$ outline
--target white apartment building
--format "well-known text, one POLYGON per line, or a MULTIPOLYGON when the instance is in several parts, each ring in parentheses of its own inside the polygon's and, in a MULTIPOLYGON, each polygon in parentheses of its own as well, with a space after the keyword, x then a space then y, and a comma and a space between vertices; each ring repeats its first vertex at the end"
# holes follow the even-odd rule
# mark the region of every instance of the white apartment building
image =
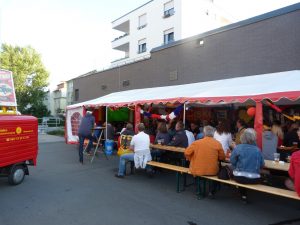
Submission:
POLYGON ((113 29, 119 31, 119 36, 112 41, 112 49, 124 52, 124 58, 113 61, 110 65, 113 67, 144 59, 150 56, 151 49, 162 45, 170 44, 171 42, 186 38, 197 34, 229 24, 232 20, 229 15, 228 15, 215 5, 214 0, 152 0, 113 21, 112 26, 113 29))

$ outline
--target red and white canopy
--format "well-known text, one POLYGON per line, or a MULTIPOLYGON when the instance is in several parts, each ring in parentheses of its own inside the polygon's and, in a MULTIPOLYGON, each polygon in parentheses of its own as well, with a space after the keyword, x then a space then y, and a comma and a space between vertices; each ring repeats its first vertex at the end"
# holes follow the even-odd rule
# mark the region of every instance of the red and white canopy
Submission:
POLYGON ((111 93, 111 94, 88 101, 68 106, 67 109, 77 108, 83 106, 87 107, 114 106, 119 107, 139 104, 152 103, 156 104, 163 103, 176 102, 183 103, 187 101, 191 103, 243 103, 249 100, 252 100, 257 102, 267 98, 275 102, 284 99, 295 101, 300 98, 300 70, 295 70, 293 71, 289 71, 242 77, 197 83, 160 87, 140 89, 111 93))

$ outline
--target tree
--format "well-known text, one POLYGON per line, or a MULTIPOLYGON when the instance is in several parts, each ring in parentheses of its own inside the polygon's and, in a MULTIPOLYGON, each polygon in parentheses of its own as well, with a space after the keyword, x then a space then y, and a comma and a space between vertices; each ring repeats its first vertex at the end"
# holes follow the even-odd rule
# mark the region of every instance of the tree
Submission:
POLYGON ((45 95, 45 89, 48 85, 48 80, 49 74, 46 70, 41 60, 41 56, 30 46, 26 47, 12 46, 13 45, 3 44, 2 49, 0 53, 0 68, 12 71, 13 75, 15 89, 18 107, 18 110, 23 114, 30 114, 39 117, 48 116, 49 112, 43 102, 45 95))

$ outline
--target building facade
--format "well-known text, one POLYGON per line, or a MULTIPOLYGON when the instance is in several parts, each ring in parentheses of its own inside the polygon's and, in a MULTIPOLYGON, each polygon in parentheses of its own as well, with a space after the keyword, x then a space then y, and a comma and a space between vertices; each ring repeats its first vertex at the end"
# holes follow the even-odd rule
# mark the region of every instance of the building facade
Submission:
POLYGON ((119 31, 119 36, 112 41, 112 48, 124 52, 124 58, 112 62, 111 66, 114 67, 145 59, 150 57, 150 50, 156 47, 166 45, 175 41, 183 39, 196 34, 229 24, 231 22, 229 16, 217 8, 212 0, 152 0, 130 12, 113 21, 112 26, 113 29, 119 31))
POLYGON ((53 112, 51 112, 52 115, 57 116, 64 115, 66 106, 67 106, 67 93, 66 82, 61 82, 61 83, 57 85, 57 87, 53 92, 53 96, 54 108, 53 112))
POLYGON ((238 77, 300 69, 300 47, 299 43, 300 39, 300 3, 287 7, 220 28, 213 30, 185 39, 177 41, 152 49, 150 58, 137 62, 99 72, 95 72, 88 75, 78 77, 73 79, 73 93, 77 96, 73 102, 76 103, 96 98, 114 92, 140 88, 174 85, 238 77))

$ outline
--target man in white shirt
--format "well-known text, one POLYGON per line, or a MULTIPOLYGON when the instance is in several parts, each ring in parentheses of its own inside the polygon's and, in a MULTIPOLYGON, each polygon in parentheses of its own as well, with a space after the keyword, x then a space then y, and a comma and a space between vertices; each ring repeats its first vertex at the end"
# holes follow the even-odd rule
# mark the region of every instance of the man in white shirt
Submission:
POLYGON ((195 140, 194 134, 190 131, 189 130, 185 130, 186 135, 188 139, 188 146, 190 146, 195 140))
POLYGON ((143 123, 138 124, 138 134, 133 137, 130 144, 130 148, 135 152, 133 153, 125 154, 120 157, 119 168, 118 174, 114 175, 118 178, 124 178, 125 168, 125 164, 126 160, 133 161, 134 161, 136 169, 137 168, 145 168, 148 161, 151 161, 150 146, 150 138, 148 134, 144 133, 145 127, 143 123))

